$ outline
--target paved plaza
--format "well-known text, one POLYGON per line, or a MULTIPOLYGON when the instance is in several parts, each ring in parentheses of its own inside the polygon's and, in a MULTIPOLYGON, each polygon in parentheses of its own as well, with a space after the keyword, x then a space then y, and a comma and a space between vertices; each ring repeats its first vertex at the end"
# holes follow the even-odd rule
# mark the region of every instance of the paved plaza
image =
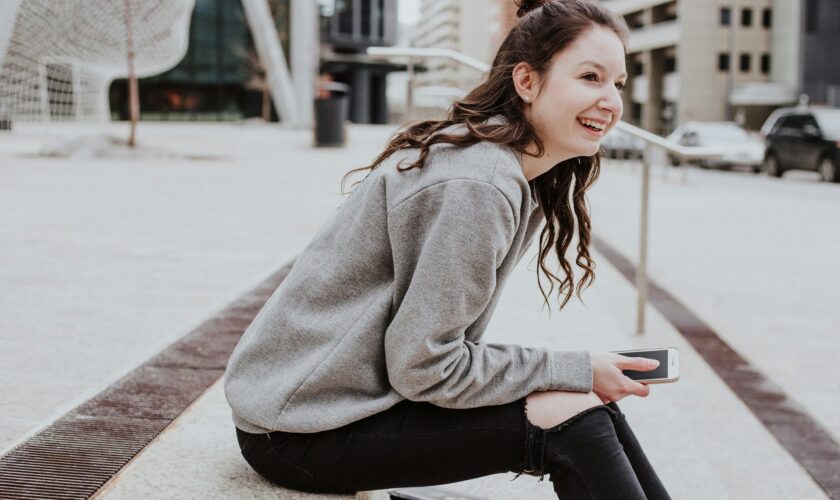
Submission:
MULTIPOLYGON (((69 143, 99 145, 103 136, 127 137, 125 125, 22 125, 0 137, 0 367, 6 381, 0 389, 0 456, 150 358, 294 258, 343 199, 338 186, 345 171, 369 163, 384 146, 394 126, 350 126, 346 148, 314 149, 311 132, 258 124, 142 123, 137 133, 144 150, 134 158, 67 148, 69 143), (43 151, 58 151, 58 157, 44 157, 43 151)), ((790 172, 780 180, 738 171, 728 172, 655 168, 652 174, 649 275, 717 331, 723 339, 840 442, 840 375, 833 353, 840 344, 840 308, 836 307, 840 269, 840 184, 818 183, 814 174, 790 172)), ((525 257, 507 285, 484 340, 566 349, 613 350, 660 346, 679 347, 683 373, 678 383, 654 386, 648 398, 626 397, 620 404, 667 488, 678 499, 823 499, 826 493, 658 310, 648 307, 646 334, 635 336, 636 288, 596 251, 596 283, 560 312, 543 310, 535 273, 536 260, 525 257)), ((239 455, 228 408, 218 381, 100 492, 106 498, 287 498, 252 472, 239 455)), ((600 179, 589 196, 594 232, 635 263, 638 254, 640 170, 638 162, 605 161, 600 179)), ((550 481, 502 474, 453 485, 459 490, 488 498, 554 499, 550 481)))

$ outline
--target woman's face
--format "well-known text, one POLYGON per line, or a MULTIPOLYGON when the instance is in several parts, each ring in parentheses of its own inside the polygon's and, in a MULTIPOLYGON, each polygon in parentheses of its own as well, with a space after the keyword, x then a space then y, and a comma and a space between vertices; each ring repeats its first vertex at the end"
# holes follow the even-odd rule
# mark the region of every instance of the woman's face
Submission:
POLYGON ((533 83, 530 94, 523 95, 527 88, 518 90, 525 101, 525 114, 539 136, 544 142, 548 158, 557 162, 580 156, 592 156, 598 152, 601 139, 619 120, 623 112, 623 105, 620 92, 626 81, 625 53, 621 40, 612 30, 598 26, 593 26, 584 32, 562 52, 556 54, 544 75, 533 83))

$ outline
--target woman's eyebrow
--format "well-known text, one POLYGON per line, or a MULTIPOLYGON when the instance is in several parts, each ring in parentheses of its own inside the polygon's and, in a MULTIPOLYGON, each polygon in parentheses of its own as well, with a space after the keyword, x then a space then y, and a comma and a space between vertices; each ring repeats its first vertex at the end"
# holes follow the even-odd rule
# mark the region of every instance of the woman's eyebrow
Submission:
MULTIPOLYGON (((606 68, 601 64, 595 61, 591 60, 587 60, 580 63, 579 62, 579 66, 586 65, 588 64, 593 66, 597 68, 601 71, 603 72, 607 72, 606 68)), ((619 76, 622 78, 626 78, 628 74, 624 73, 623 74, 619 76)))

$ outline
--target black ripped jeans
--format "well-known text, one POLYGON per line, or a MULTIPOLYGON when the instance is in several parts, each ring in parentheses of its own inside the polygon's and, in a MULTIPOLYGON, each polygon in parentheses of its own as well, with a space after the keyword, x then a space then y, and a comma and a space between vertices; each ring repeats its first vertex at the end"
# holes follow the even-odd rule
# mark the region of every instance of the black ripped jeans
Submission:
POLYGON ((344 493, 400 487, 445 484, 498 473, 513 472, 538 476, 549 475, 559 499, 666 499, 670 497, 647 459, 621 411, 615 403, 593 407, 550 429, 537 428, 526 418, 525 398, 510 404, 479 408, 454 410, 406 400, 385 411, 334 430, 308 434, 273 432, 269 434, 250 434, 236 429, 243 456, 257 473, 282 486, 307 492, 344 493))

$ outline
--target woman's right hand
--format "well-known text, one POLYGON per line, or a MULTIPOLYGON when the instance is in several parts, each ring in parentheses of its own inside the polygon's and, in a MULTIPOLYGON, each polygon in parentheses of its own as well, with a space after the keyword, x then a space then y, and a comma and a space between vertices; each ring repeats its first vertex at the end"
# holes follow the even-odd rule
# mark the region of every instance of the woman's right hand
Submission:
POLYGON ((626 396, 631 394, 643 397, 648 396, 650 390, 648 386, 633 380, 623 374, 621 370, 651 371, 659 365, 658 361, 647 358, 623 356, 619 354, 606 352, 590 352, 590 356, 593 374, 593 391, 600 397, 604 404, 621 399, 626 396))

